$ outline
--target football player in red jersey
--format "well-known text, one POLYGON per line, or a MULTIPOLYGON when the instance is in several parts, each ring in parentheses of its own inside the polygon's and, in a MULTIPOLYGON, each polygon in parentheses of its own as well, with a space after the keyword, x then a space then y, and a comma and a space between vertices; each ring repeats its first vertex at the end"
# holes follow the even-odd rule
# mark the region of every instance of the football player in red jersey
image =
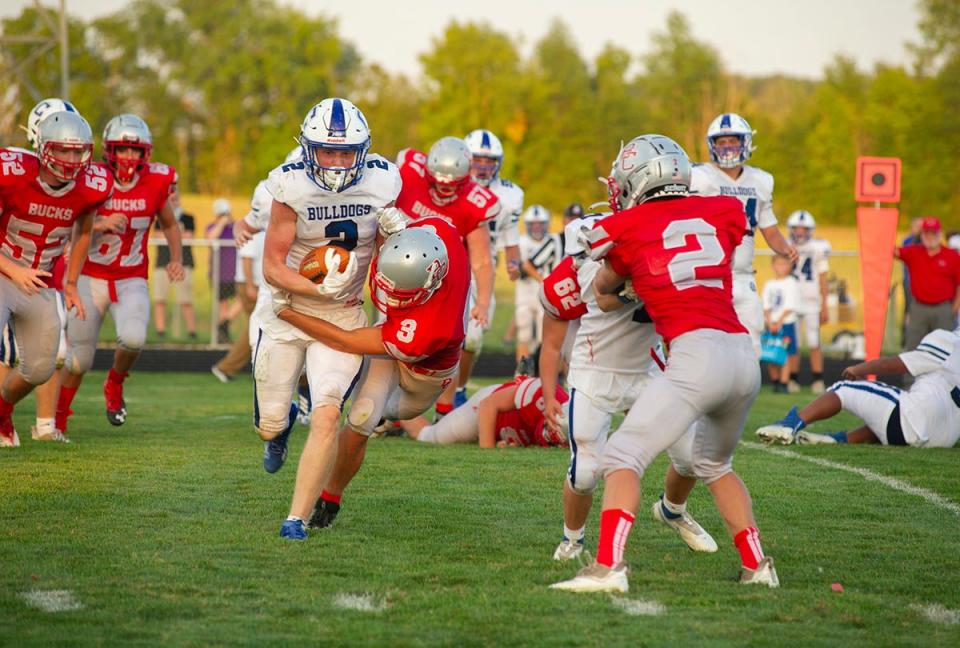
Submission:
POLYGON ((340 351, 371 356, 368 360, 344 427, 340 432, 336 462, 309 523, 311 529, 329 526, 339 510, 342 493, 360 468, 364 458, 367 441, 382 418, 394 420, 416 417, 429 409, 446 386, 456 378, 464 334, 464 319, 451 313, 463 313, 469 289, 469 264, 458 233, 448 222, 435 218, 424 218, 391 235, 383 242, 371 273, 374 301, 387 318, 381 325, 347 331, 331 323, 279 306, 278 316, 318 340, 340 351))
POLYGON ((107 420, 114 426, 123 425, 127 415, 123 393, 123 384, 145 341, 149 319, 148 262, 147 253, 148 237, 155 217, 159 217, 171 254, 171 260, 166 269, 171 281, 181 281, 184 276, 180 232, 173 209, 167 198, 176 190, 177 174, 173 168, 161 163, 151 162, 152 138, 147 124, 134 114, 122 114, 109 120, 103 135, 104 158, 115 180, 113 196, 100 207, 94 221, 90 250, 79 281, 79 291, 87 316, 83 319, 70 315, 67 323, 68 352, 64 367, 57 407, 56 428, 65 434, 71 404, 85 373, 92 367, 97 340, 104 316, 108 310, 116 325, 118 345, 113 364, 103 385, 107 420))
POLYGON ((77 288, 77 280, 87 256, 94 212, 110 196, 113 184, 108 169, 91 161, 93 141, 91 128, 77 112, 64 111, 47 116, 38 127, 38 156, 0 148, 0 258, 0 328, 9 320, 13 321, 20 359, 17 372, 8 372, 0 389, 0 446, 19 446, 19 440, 12 423, 12 408, 37 385, 47 381, 55 369, 60 333, 56 291, 52 288, 50 272, 72 235, 72 244, 64 291, 65 306, 81 318, 86 315, 77 288))
MULTIPOLYGON (((490 248, 489 221, 497 217, 502 208, 498 199, 490 190, 470 179, 472 156, 465 141, 455 137, 444 137, 433 144, 427 155, 412 149, 403 150, 397 158, 404 185, 395 205, 413 220, 430 216, 444 219, 457 229, 469 254, 471 270, 477 286, 477 299, 468 316, 481 328, 486 329, 489 325, 491 299, 493 294, 494 270, 490 248)), ((441 416, 452 410, 456 388, 456 384, 451 383, 437 402, 436 411, 441 416)))
POLYGON ((620 427, 607 442, 601 462, 606 480, 596 561, 572 579, 554 584, 553 588, 572 591, 628 591, 624 549, 640 500, 640 479, 652 461, 682 438, 692 424, 696 423, 687 464, 673 457, 675 466, 703 481, 710 490, 741 557, 740 583, 779 586, 772 559, 763 553, 748 491, 732 468, 732 454, 740 438, 748 411, 759 391, 760 376, 751 340, 733 308, 731 257, 744 235, 742 205, 735 198, 688 196, 691 164, 682 148, 665 136, 647 135, 633 139, 620 150, 608 181, 613 215, 599 222, 588 232, 592 257, 605 259, 592 284, 598 293, 614 294, 628 277, 671 352, 666 371, 648 381, 620 427))
MULTIPOLYGON (((431 426, 423 417, 403 422, 403 428, 411 438, 424 442, 440 444, 467 443, 478 442, 480 448, 509 447, 532 447, 567 446, 567 436, 564 430, 553 430, 545 423, 543 386, 539 378, 520 376, 514 380, 500 385, 491 385, 477 391, 464 405, 431 426)), ((554 396, 562 404, 569 398, 565 390, 557 385, 554 396)))

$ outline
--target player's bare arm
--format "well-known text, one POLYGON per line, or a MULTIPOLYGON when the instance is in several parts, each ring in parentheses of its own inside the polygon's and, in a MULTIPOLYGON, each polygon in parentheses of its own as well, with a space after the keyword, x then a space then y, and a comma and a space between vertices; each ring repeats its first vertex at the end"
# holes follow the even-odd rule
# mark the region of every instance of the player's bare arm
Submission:
MULTIPOLYGON (((819 274, 819 287, 821 299, 821 305, 820 320, 821 324, 826 324, 829 320, 828 297, 828 288, 827 273, 823 272, 819 274)), ((958 291, 958 295, 960 295, 960 291, 958 291)))
POLYGON ((125 230, 127 221, 126 215, 122 213, 114 213, 106 216, 95 218, 93 226, 93 232, 101 233, 102 232, 118 233, 125 230))
POLYGON ((263 268, 264 278, 271 285, 298 295, 314 297, 318 294, 315 284, 286 265, 286 258, 296 234, 296 212, 286 204, 273 200, 271 211, 270 222, 264 244, 263 268))
POLYGON ((377 327, 366 327, 347 331, 329 322, 300 313, 288 308, 277 313, 279 318, 295 326, 312 337, 322 342, 334 350, 361 355, 386 355, 387 351, 383 344, 381 329, 377 327))
POLYGON ((596 294, 596 302, 601 311, 606 312, 612 312, 618 310, 628 303, 636 304, 636 302, 631 300, 624 301, 624 300, 619 293, 617 294, 596 294))
POLYGON ((77 289, 78 278, 87 258, 92 235, 95 212, 91 211, 79 216, 74 225, 72 240, 67 262, 67 268, 63 291, 65 306, 68 311, 74 308, 79 319, 84 320, 86 314, 77 289))
POLYGON ((788 257, 791 263, 796 263, 799 257, 798 252, 795 246, 785 239, 776 224, 765 228, 759 228, 765 240, 771 249, 777 253, 788 257))
POLYGON ((543 282, 543 278, 533 265, 529 260, 524 260, 521 265, 526 276, 530 278, 534 279, 539 282, 543 282))
POLYGON ((842 372, 841 377, 846 380, 864 380, 867 376, 874 375, 895 375, 908 373, 908 369, 901 359, 897 356, 883 357, 873 360, 857 364, 847 368, 842 372))
POLYGON ((612 295, 616 296, 625 282, 626 278, 616 273, 605 261, 594 278, 593 284, 594 290, 598 297, 598 304, 600 295, 612 295))
POLYGON ((246 216, 234 225, 234 239, 235 245, 239 248, 246 244, 251 239, 253 235, 260 231, 259 229, 253 226, 246 221, 246 216))
POLYGON ((516 393, 516 385, 508 388, 497 390, 481 401, 478 408, 478 414, 479 448, 496 448, 496 418, 499 413, 515 409, 514 401, 516 393))
POLYGON ((0 272, 11 280, 16 287, 22 292, 28 295, 36 294, 42 289, 46 287, 46 283, 43 280, 44 277, 50 277, 52 273, 20 265, 7 258, 5 255, 0 254, 0 272))
POLYGON ((476 280, 478 291, 477 301, 470 314, 471 318, 475 320, 484 328, 488 325, 488 311, 493 292, 494 276, 494 270, 491 258, 489 235, 485 226, 474 228, 465 238, 472 272, 476 280))
POLYGON ((157 214, 163 234, 167 242, 170 253, 170 261, 165 268, 170 280, 174 282, 182 281, 185 277, 185 272, 182 262, 182 241, 181 232, 173 208, 168 200, 157 214))
POLYGON ((545 420, 550 429, 556 432, 561 431, 562 405, 556 400, 556 392, 557 380, 561 367, 561 350, 570 322, 556 318, 546 311, 543 316, 541 351, 539 362, 539 373, 541 380, 544 399, 544 412, 545 420))
POLYGON ((509 279, 513 281, 517 280, 520 276, 520 267, 521 263, 520 258, 519 246, 515 245, 509 245, 504 248, 506 263, 506 267, 509 279))

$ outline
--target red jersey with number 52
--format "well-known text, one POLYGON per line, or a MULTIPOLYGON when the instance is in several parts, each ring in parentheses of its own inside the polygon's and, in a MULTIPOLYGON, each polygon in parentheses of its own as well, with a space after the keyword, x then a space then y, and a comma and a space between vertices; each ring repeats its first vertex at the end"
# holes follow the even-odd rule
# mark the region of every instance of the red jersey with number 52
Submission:
POLYGON ((147 249, 149 233, 154 219, 165 204, 177 181, 177 175, 174 168, 162 163, 151 163, 138 177, 136 183, 127 188, 115 183, 113 196, 100 207, 96 216, 97 220, 119 213, 126 217, 124 230, 115 232, 95 232, 91 241, 88 258, 82 270, 83 274, 96 278, 117 280, 135 277, 147 278, 148 273, 148 258, 147 249))
POLYGON ((733 308, 731 262, 733 252, 744 236, 744 213, 742 204, 735 197, 689 197, 644 203, 598 221, 588 236, 593 258, 605 258, 615 272, 632 279, 634 290, 645 305, 658 333, 667 341, 696 329, 715 329, 732 333, 747 333, 733 308))
POLYGON ((501 208, 500 204, 496 196, 486 188, 469 180, 453 202, 443 205, 438 205, 431 200, 426 172, 427 159, 425 153, 412 149, 407 149, 401 153, 398 163, 402 180, 402 188, 396 200, 396 207, 400 209, 409 217, 415 220, 430 217, 435 217, 446 221, 455 227, 462 239, 486 221, 497 216, 501 208))
POLYGON ((38 157, 26 152, 0 149, 0 252, 22 265, 50 272, 56 260, 60 257, 71 234, 73 224, 82 215, 96 210, 110 195, 113 185, 113 179, 107 167, 98 163, 91 163, 73 182, 58 190, 52 190, 42 185, 39 179, 40 168, 38 157))
MULTIPOLYGON (((497 440, 525 447, 534 445, 544 447, 554 445, 563 445, 565 441, 547 434, 544 415, 545 401, 542 390, 542 381, 538 378, 521 376, 498 387, 493 393, 515 386, 517 387, 514 399, 515 410, 498 413, 496 420, 497 440)), ((558 385, 556 389, 556 398, 559 403, 566 403, 570 396, 558 385)))
POLYGON ((581 289, 577 276, 577 269, 574 265, 573 257, 567 255, 550 274, 543 280, 540 297, 541 303, 545 310, 558 320, 565 321, 570 321, 578 319, 587 313, 587 307, 581 297, 581 289))
MULTIPOLYGON (((386 320, 382 326, 382 339, 387 352, 393 357, 409 366, 432 370, 450 369, 460 360, 461 347, 465 336, 463 316, 470 285, 470 267, 465 249, 456 230, 446 221, 435 218, 427 218, 410 224, 410 228, 421 227, 429 229, 438 235, 446 246, 448 261, 447 273, 436 292, 424 303, 413 307, 400 309, 387 307, 386 320)), ((376 272, 375 266, 371 274, 376 272)))

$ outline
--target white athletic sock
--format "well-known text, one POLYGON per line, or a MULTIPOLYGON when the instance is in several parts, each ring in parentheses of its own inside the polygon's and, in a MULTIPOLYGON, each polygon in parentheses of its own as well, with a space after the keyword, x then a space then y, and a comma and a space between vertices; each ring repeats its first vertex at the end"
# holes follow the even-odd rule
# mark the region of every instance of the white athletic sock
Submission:
POLYGON ((582 542, 584 538, 584 528, 582 527, 579 529, 571 529, 564 525, 564 537, 573 542, 582 542))
POLYGON ((669 501, 665 495, 661 499, 663 505, 666 510, 671 513, 675 515, 682 515, 685 511, 685 502, 681 504, 676 504, 669 501))

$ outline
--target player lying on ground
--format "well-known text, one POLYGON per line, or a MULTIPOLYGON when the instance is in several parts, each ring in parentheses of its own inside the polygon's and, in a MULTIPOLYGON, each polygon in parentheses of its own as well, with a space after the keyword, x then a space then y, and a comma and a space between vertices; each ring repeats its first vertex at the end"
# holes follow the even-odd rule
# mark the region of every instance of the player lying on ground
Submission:
POLYGON ((386 317, 382 325, 351 330, 279 306, 278 317, 336 350, 369 356, 344 427, 340 431, 336 461, 308 523, 311 528, 329 527, 339 510, 343 492, 362 465, 368 440, 383 419, 408 419, 421 415, 432 406, 444 388, 456 378, 464 332, 463 318, 449 315, 463 312, 469 288, 469 267, 466 253, 454 228, 441 219, 427 217, 385 239, 373 267, 373 293, 377 304, 386 317))
MULTIPOLYGON (((615 295, 597 294, 591 284, 601 264, 587 257, 577 235, 585 221, 577 220, 567 225, 564 250, 567 254, 556 269, 545 278, 541 295, 544 312, 540 371, 545 393, 545 417, 550 428, 559 432, 561 420, 568 420, 571 458, 563 488, 564 519, 562 540, 553 553, 554 560, 569 560, 581 555, 584 545, 584 529, 600 474, 600 461, 614 415, 629 409, 650 378, 661 372, 660 341, 649 316, 630 288, 615 295), (579 321, 573 342, 568 379, 572 394, 564 409, 551 395, 556 384, 561 358, 561 349, 571 321, 579 321), (648 355, 640 349, 651 349, 648 355)), ((688 481, 682 489, 670 488, 652 507, 653 518, 676 531, 692 550, 710 552, 717 551, 716 541, 685 511, 685 500, 697 481, 693 477, 681 477, 672 469, 675 478, 666 480, 668 487, 688 481)))
POLYGON ((745 235, 743 206, 732 197, 690 197, 690 163, 685 151, 671 139, 656 134, 636 137, 620 149, 608 180, 613 215, 598 222, 587 234, 593 259, 604 259, 592 286, 600 294, 617 294, 628 277, 671 353, 667 369, 647 382, 623 422, 606 443, 601 461, 605 484, 596 562, 584 568, 572 579, 554 584, 553 588, 577 592, 628 591, 625 546, 639 506, 641 477, 657 456, 681 440, 696 422, 686 472, 707 484, 741 557, 740 583, 779 586, 772 558, 763 555, 748 491, 732 468, 732 455, 741 436, 748 412, 760 389, 760 371, 752 341, 733 307, 731 261, 734 250, 745 235))
POLYGON ((800 411, 795 407, 779 422, 757 429, 757 434, 763 441, 791 444, 880 443, 887 445, 926 447, 953 447, 960 437, 960 329, 954 332, 939 329, 924 337, 915 350, 858 364, 843 370, 842 379, 800 411), (833 417, 842 410, 850 412, 862 420, 866 425, 848 432, 839 432, 827 435, 813 433, 805 429, 810 424, 833 417), (908 374, 917 379, 907 391, 866 378, 871 375, 908 374))

